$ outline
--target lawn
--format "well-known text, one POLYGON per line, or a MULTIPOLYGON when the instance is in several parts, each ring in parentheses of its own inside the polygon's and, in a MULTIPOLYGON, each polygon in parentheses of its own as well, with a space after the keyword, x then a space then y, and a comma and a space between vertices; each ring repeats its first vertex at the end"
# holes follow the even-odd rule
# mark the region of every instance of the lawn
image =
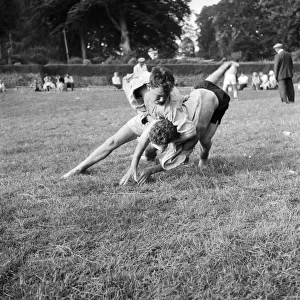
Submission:
MULTIPOLYGON (((118 149, 102 162, 92 167, 87 173, 68 180, 60 180, 60 176, 75 166, 135 114, 122 92, 107 88, 78 89, 73 92, 50 92, 36 93, 27 89, 11 90, 4 94, 0 93, 0 161, 0 299, 237 299, 300 299, 300 109, 299 90, 296 91, 296 103, 287 105, 280 102, 278 91, 256 91, 246 90, 240 93, 240 100, 232 102, 214 139, 209 167, 202 171, 197 168, 199 149, 194 150, 188 165, 152 177, 149 183, 139 186, 132 182, 125 186, 119 186, 118 182, 129 166, 136 142, 131 142, 118 149)), ((181 88, 184 94, 189 90, 181 88)), ((143 161, 141 168, 147 165, 143 161)))

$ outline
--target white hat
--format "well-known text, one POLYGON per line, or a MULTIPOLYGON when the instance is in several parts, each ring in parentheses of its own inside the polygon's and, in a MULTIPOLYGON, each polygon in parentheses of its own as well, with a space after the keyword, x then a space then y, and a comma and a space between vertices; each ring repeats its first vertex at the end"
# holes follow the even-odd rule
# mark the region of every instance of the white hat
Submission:
POLYGON ((269 75, 274 75, 274 71, 272 70, 270 70, 269 73, 269 75))
POLYGON ((139 57, 138 62, 141 63, 145 62, 145 58, 140 58, 139 57))
POLYGON ((273 49, 282 48, 283 48, 283 45, 280 43, 276 43, 273 47, 273 49))

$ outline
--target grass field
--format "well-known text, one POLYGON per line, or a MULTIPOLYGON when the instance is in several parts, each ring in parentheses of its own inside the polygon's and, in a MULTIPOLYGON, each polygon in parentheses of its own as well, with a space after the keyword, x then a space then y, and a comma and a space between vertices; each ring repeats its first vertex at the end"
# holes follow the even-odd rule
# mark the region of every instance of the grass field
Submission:
POLYGON ((244 91, 240 93, 240 101, 232 102, 214 139, 209 167, 204 172, 197 169, 199 148, 193 152, 189 165, 153 176, 149 183, 141 186, 131 183, 127 186, 119 186, 118 182, 129 166, 136 142, 132 142, 118 149, 102 162, 92 167, 88 173, 65 181, 59 180, 60 176, 76 165, 135 114, 128 104, 123 92, 103 88, 60 93, 35 93, 27 89, 0 93, 0 144, 1 150, 0 189, 0 299, 221 299, 300 299, 300 107, 299 90, 296 91, 296 103, 288 105, 280 103, 278 91, 244 91), (290 131, 291 135, 284 135, 283 131, 290 131))

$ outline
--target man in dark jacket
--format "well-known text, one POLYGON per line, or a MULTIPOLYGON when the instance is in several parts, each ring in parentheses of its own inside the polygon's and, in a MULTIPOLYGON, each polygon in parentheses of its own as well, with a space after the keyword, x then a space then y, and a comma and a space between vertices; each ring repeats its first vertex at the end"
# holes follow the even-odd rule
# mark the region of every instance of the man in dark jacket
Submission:
POLYGON ((283 50, 283 44, 278 43, 273 46, 273 48, 277 53, 274 59, 274 69, 275 77, 278 82, 280 97, 282 102, 290 103, 294 103, 295 94, 294 90, 293 81, 293 63, 291 54, 288 52, 283 50))

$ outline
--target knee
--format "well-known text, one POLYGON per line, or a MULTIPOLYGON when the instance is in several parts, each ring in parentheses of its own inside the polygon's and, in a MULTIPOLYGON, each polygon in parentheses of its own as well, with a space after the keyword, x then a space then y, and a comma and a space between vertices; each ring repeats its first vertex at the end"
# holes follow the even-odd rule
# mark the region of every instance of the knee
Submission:
POLYGON ((209 148, 210 147, 212 143, 210 138, 203 136, 205 137, 201 137, 200 140, 201 145, 205 148, 209 148))
POLYGON ((111 137, 110 137, 105 141, 104 145, 106 146, 107 150, 113 150, 118 147, 117 142, 114 136, 111 137))

